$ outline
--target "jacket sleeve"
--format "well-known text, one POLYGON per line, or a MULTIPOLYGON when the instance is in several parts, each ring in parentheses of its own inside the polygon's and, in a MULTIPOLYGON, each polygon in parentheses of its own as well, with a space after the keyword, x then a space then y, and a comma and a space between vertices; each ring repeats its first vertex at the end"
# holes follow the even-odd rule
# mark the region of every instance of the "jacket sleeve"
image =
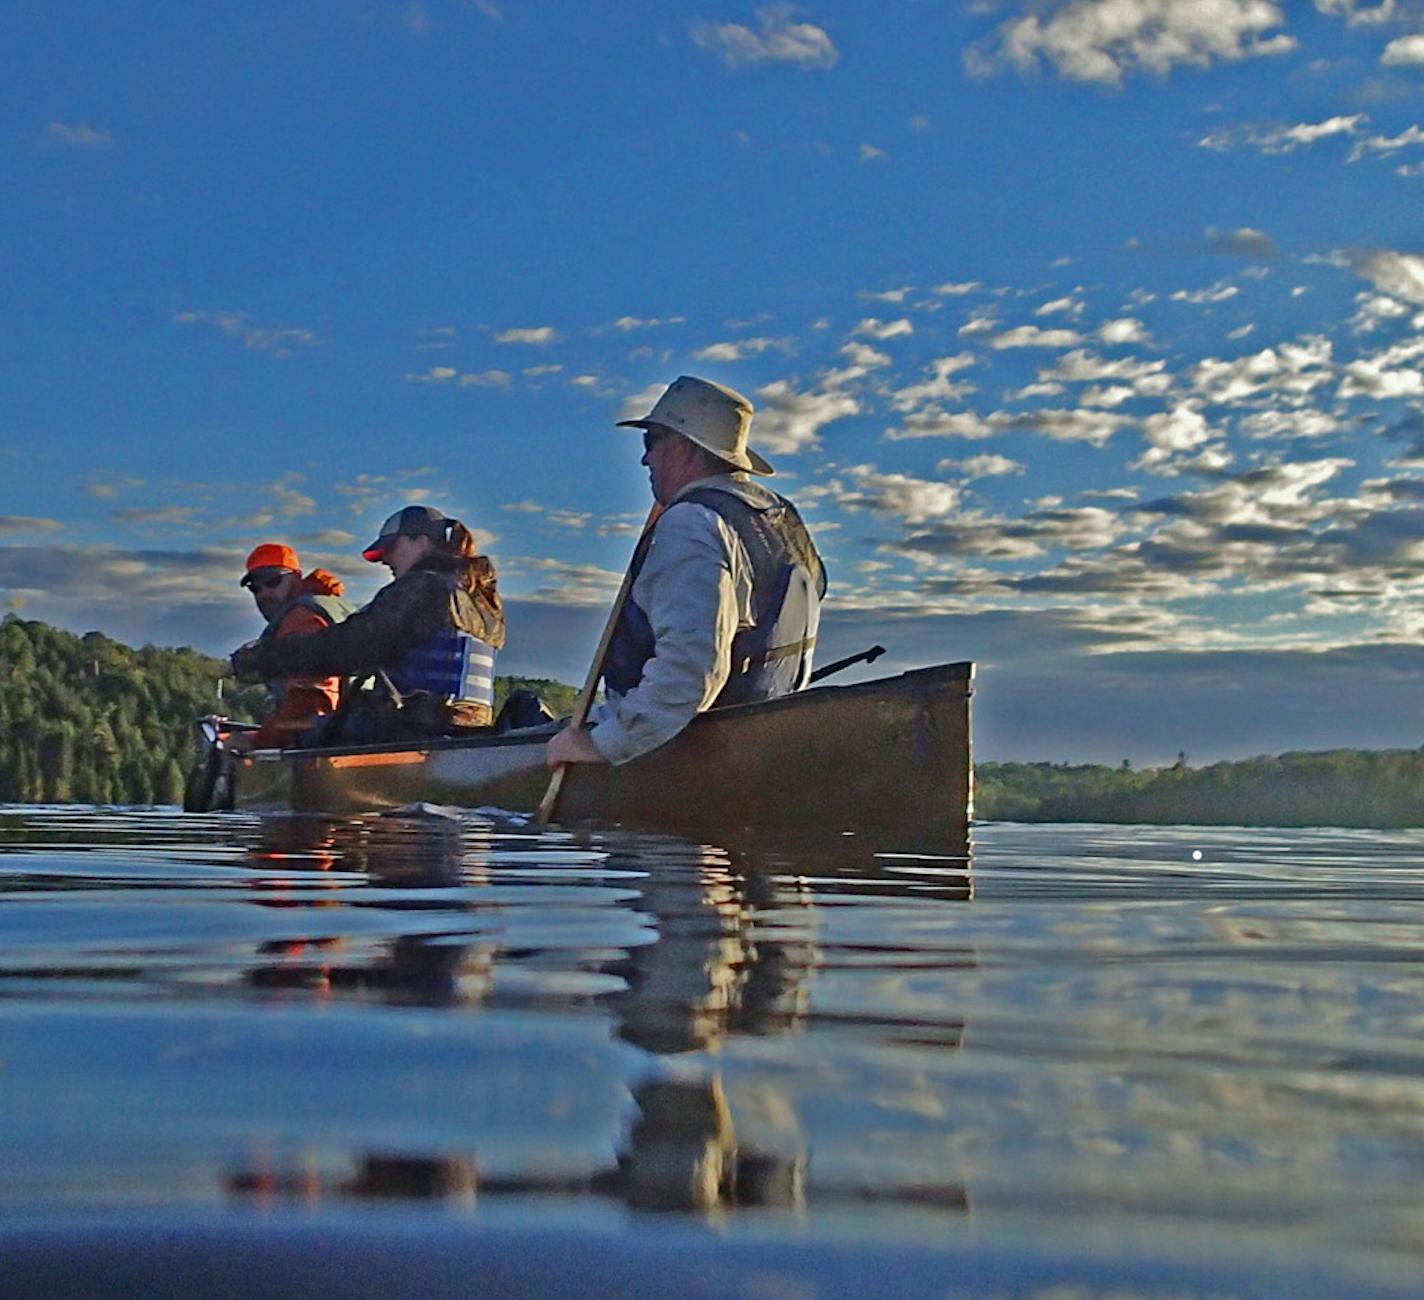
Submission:
POLYGON ((366 676, 394 660, 406 648, 443 627, 449 597, 437 574, 418 570, 384 587, 368 605, 341 622, 304 636, 281 637, 260 643, 253 651, 253 664, 264 677, 318 676, 366 676))
POLYGON ((711 706, 730 675, 730 645, 738 629, 752 622, 750 565, 739 539, 716 513, 699 504, 684 501, 669 508, 659 520, 646 561, 630 595, 652 624, 655 648, 638 685, 624 696, 612 695, 593 715, 592 741, 609 763, 622 764, 669 741, 699 712, 711 706))

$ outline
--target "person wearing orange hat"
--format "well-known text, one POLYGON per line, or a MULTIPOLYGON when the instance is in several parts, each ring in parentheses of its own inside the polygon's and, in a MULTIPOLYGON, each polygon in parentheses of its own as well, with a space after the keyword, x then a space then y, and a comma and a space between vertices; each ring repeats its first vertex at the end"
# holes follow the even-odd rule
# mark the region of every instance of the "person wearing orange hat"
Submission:
POLYGON ((231 660, 234 674, 247 681, 301 673, 330 673, 378 680, 381 689, 355 697, 322 732, 320 743, 367 743, 417 736, 454 734, 492 724, 495 654, 505 641, 504 617, 493 561, 479 553, 474 536, 463 523, 430 506, 410 505, 390 516, 363 555, 367 562, 385 564, 394 578, 367 605, 342 622, 305 637, 263 639, 235 651, 231 660))
MULTIPOLYGON (((267 625, 257 642, 307 636, 345 620, 354 608, 342 599, 343 582, 320 567, 303 576, 297 552, 285 544, 265 543, 254 548, 248 556, 240 585, 249 589, 267 625)), ((342 681, 336 676, 269 677, 269 710, 258 731, 231 737, 229 745, 240 749, 291 747, 321 719, 333 713, 339 702, 342 681)))

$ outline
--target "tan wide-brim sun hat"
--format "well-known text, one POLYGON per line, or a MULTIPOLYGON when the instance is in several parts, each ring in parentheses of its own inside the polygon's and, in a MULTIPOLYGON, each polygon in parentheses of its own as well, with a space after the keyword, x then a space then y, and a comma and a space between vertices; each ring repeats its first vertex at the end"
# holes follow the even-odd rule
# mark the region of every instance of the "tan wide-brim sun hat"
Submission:
POLYGON ((693 376, 681 376, 668 386, 646 418, 618 422, 620 427, 665 427, 687 438, 738 469, 765 476, 775 474, 773 467, 746 443, 754 410, 751 401, 733 389, 693 376))

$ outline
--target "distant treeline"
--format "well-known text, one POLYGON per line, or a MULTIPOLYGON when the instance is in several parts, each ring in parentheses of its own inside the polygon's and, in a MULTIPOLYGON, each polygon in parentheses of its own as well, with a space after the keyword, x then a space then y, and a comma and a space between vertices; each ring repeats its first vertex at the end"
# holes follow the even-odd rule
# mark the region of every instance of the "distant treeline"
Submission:
POLYGON ((1291 753, 1191 768, 1184 763, 1156 769, 1039 763, 982 763, 975 768, 975 817, 983 820, 1280 826, 1315 825, 1388 828, 1424 825, 1424 749, 1391 751, 1341 750, 1291 753))
MULTIPOLYGON (((239 687, 228 679, 220 704, 217 689, 225 662, 186 648, 130 648, 96 632, 78 635, 10 615, 0 622, 0 802, 126 804, 181 803, 184 776, 192 755, 192 719, 216 712, 239 720, 254 721, 265 705, 262 687, 239 687)), ((504 677, 496 679, 496 706, 512 688, 523 687, 540 694, 558 716, 572 711, 577 689, 545 679, 504 677)))

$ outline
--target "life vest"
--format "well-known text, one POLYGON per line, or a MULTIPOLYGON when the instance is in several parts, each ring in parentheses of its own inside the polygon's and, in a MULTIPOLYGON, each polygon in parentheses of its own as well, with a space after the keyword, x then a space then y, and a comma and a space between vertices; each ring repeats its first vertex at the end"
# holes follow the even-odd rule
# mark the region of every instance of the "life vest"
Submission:
MULTIPOLYGON (((293 609, 303 607, 312 610, 332 625, 344 621, 357 608, 337 595, 322 592, 302 591, 278 610, 268 622, 257 640, 264 641, 276 638, 281 624, 293 609)), ((280 678, 267 682, 269 717, 280 711, 293 678, 280 678)))
POLYGON ((394 663, 386 667, 386 673, 398 693, 403 696, 423 692, 448 702, 465 701, 493 706, 495 648, 467 632, 447 627, 407 649, 394 663))
POLYGON ((270 620, 259 637, 259 641, 275 638, 282 622, 294 608, 303 607, 313 610, 332 625, 344 621, 357 608, 338 596, 306 592, 302 592, 279 609, 270 620))
MULTIPOLYGON (((793 503, 763 488, 771 500, 761 507, 722 487, 697 487, 676 500, 704 505, 724 520, 740 539, 753 570, 752 595, 754 623, 736 633, 730 648, 730 676, 711 707, 768 699, 802 689, 809 680, 826 578, 823 563, 793 503)), ((626 601, 607 654, 603 677, 608 689, 624 695, 640 682, 645 664, 655 654, 655 636, 648 615, 631 598, 626 601)), ((652 532, 642 538, 632 558, 630 583, 636 581, 652 543, 652 532)))

